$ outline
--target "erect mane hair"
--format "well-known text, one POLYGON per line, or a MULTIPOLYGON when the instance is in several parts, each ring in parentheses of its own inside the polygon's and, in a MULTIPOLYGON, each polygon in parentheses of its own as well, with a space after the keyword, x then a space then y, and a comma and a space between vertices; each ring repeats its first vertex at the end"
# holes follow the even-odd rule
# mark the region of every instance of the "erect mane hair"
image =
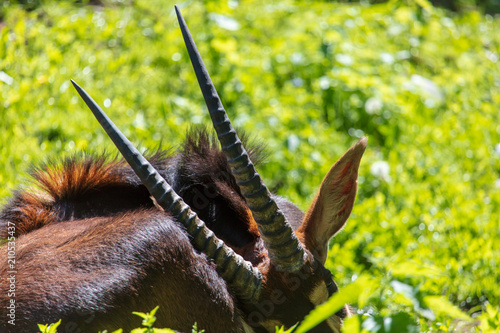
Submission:
MULTIPOLYGON (((179 195, 189 190, 192 186, 201 185, 205 186, 210 185, 217 185, 221 186, 219 194, 229 197, 231 194, 225 191, 236 192, 242 199, 243 197, 234 177, 231 172, 230 166, 223 152, 220 148, 219 143, 214 133, 209 131, 204 127, 198 127, 188 130, 184 143, 179 150, 176 156, 176 165, 178 172, 176 182, 171 184, 179 195)), ((254 165, 258 165, 263 161, 264 150, 261 144, 248 140, 247 152, 254 165)), ((245 143, 248 139, 246 134, 240 130, 241 141, 245 143)))
MULTIPOLYGON (((153 207, 154 203, 149 193, 126 162, 106 153, 81 153, 59 160, 51 160, 31 169, 29 184, 14 191, 13 196, 0 213, 0 238, 7 238, 7 222, 16 223, 16 236, 22 235, 51 223, 122 214, 128 211, 153 207)), ((236 246, 242 246, 256 237, 255 231, 250 233, 252 221, 238 187, 223 153, 219 147, 216 137, 204 128, 190 129, 183 144, 176 150, 160 150, 147 154, 146 157, 175 190, 207 224, 220 237, 236 246)), ((252 160, 257 164, 261 159, 261 146, 251 144, 247 149, 252 160)))
MULTIPOLYGON (((220 148, 218 140, 213 133, 203 127, 189 130, 184 143, 178 155, 174 158, 177 172, 175 180, 171 183, 174 189, 218 237, 234 248, 242 248, 256 240, 258 233, 257 227, 247 206, 230 168, 224 153, 220 148)), ((262 145, 249 139, 244 132, 240 131, 241 141, 245 143, 248 154, 254 165, 258 165, 264 158, 264 150, 262 145)))

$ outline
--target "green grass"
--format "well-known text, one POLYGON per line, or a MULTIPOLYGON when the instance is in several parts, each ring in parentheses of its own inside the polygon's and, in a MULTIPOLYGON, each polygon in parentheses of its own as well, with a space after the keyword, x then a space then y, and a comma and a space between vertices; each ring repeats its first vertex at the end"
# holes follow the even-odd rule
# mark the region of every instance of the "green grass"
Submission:
MULTIPOLYGON (((360 310, 346 324, 348 332, 453 331, 474 331, 479 323, 483 332, 496 332, 500 326, 500 245, 500 33, 500 19, 470 11, 457 14, 429 6, 425 0, 405 1, 375 5, 335 4, 324 2, 213 1, 181 3, 181 8, 234 124, 264 141, 268 147, 268 163, 259 169, 269 186, 306 209, 327 170, 360 135, 369 136, 369 145, 360 169, 358 200, 346 228, 332 242, 328 264, 342 290, 354 283, 365 292, 347 298, 360 310)), ((12 189, 25 182, 27 169, 33 163, 82 150, 114 150, 109 140, 70 86, 69 79, 73 78, 97 100, 126 135, 142 147, 176 146, 190 125, 210 123, 173 13, 173 1, 107 1, 100 7, 64 2, 42 1, 28 11, 23 6, 2 4, 0 28, 0 201, 5 203, 12 189)))

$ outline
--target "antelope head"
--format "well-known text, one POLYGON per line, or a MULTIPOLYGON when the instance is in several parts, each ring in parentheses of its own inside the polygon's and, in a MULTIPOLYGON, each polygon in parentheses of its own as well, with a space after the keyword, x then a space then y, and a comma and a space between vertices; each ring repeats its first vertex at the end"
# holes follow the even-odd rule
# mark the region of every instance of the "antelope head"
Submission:
MULTIPOLYGON (((290 327, 299 322, 314 308, 325 301, 338 290, 329 270, 324 267, 327 256, 329 240, 344 226, 353 206, 357 189, 358 168, 368 140, 363 137, 336 162, 325 177, 313 202, 305 215, 289 202, 270 193, 256 170, 229 119, 180 11, 176 6, 176 12, 185 43, 220 143, 252 218, 252 222, 256 225, 262 246, 254 250, 260 252, 260 260, 246 258, 220 240, 176 193, 171 187, 120 131, 86 92, 73 81, 74 86, 117 147, 155 199, 158 205, 171 214, 183 225, 191 237, 193 246, 213 260, 219 272, 236 298, 249 332, 274 332, 276 326, 290 327)), ((316 332, 340 332, 343 318, 350 314, 347 306, 315 328, 316 332)))

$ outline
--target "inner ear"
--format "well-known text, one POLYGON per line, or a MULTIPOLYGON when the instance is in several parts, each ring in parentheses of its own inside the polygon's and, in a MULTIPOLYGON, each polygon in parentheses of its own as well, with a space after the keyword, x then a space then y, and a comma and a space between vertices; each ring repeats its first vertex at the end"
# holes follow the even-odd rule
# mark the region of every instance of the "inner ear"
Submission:
POLYGON ((354 202, 357 189, 357 185, 358 171, 361 158, 366 148, 367 138, 362 138, 352 147, 337 161, 326 175, 314 200, 306 214, 301 226, 297 232, 302 241, 310 252, 324 263, 326 261, 329 239, 342 229, 351 213, 354 202))

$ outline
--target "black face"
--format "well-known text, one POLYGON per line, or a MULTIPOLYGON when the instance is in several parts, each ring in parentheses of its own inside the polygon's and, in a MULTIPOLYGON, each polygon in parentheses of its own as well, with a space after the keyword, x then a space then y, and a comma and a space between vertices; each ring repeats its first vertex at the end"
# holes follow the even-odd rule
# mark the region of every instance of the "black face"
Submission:
MULTIPOLYGON (((325 280, 328 293, 329 297, 338 292, 338 287, 334 280, 333 281, 333 276, 330 271, 325 269, 327 272, 327 276, 325 280)), ((345 319, 348 315, 346 307, 344 307, 336 313, 336 317, 337 316, 342 319, 345 319)))
MULTIPOLYGON (((319 263, 313 260, 306 263, 303 268, 296 272, 292 273, 287 273, 279 272, 271 268, 267 275, 267 279, 266 294, 254 305, 256 306, 245 313, 249 313, 247 319, 247 323, 259 332, 272 332, 276 326, 283 326, 289 328, 301 321, 315 308, 326 301, 331 296, 338 291, 337 286, 333 280, 331 273, 319 263)), ((340 332, 341 320, 346 317, 347 312, 343 309, 333 316, 310 331, 313 332, 323 333, 327 332, 340 332)))
POLYGON ((330 297, 335 293, 338 291, 338 287, 336 283, 334 282, 333 277, 333 276, 330 271, 328 271, 327 276, 325 280, 326 285, 328 292, 329 297, 330 297))

